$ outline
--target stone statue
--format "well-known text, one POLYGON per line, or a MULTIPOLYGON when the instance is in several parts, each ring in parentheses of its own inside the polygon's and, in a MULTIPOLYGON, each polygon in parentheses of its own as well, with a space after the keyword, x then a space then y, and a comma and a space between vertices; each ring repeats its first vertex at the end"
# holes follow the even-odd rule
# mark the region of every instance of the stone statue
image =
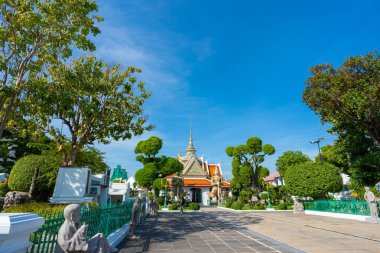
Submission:
POLYGON ((377 199, 372 191, 369 191, 369 187, 365 187, 365 191, 364 197, 370 209, 371 214, 371 218, 366 220, 376 222, 380 222, 380 220, 378 216, 378 208, 377 204, 378 198, 377 199))
POLYGON ((145 222, 146 208, 146 202, 144 202, 143 204, 142 202, 141 209, 141 215, 140 213, 141 217, 140 220, 140 224, 143 224, 144 220, 145 222))
POLYGON ((294 200, 293 209, 293 213, 296 214, 304 213, 304 208, 303 204, 299 201, 298 197, 294 196, 292 196, 293 202, 294 200))
POLYGON ((81 206, 77 204, 71 204, 64 208, 64 216, 65 220, 59 230, 57 243, 55 249, 55 253, 75 253, 79 252, 98 253, 102 253, 117 252, 118 249, 111 247, 108 243, 106 236, 103 234, 99 233, 90 239, 87 238, 87 233, 88 225, 84 224, 81 226, 80 222, 81 218, 81 206))
POLYGON ((139 196, 136 196, 135 199, 134 206, 133 204, 131 217, 130 224, 130 236, 131 238, 135 238, 134 234, 136 226, 138 225, 139 221, 139 208, 140 200, 139 196))

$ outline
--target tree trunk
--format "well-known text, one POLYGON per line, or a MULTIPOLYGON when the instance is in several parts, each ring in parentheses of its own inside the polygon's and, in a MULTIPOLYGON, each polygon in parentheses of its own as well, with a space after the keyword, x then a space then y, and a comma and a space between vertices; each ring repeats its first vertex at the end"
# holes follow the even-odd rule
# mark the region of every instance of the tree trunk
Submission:
POLYGON ((37 168, 39 167, 35 168, 31 183, 29 190, 29 194, 30 198, 33 198, 34 192, 35 194, 36 183, 39 172, 39 168, 37 168))
POLYGON ((15 103, 16 97, 16 93, 14 92, 13 91, 9 102, 5 109, 4 114, 1 120, 0 129, 0 139, 3 135, 3 133, 9 118, 11 112, 15 103))

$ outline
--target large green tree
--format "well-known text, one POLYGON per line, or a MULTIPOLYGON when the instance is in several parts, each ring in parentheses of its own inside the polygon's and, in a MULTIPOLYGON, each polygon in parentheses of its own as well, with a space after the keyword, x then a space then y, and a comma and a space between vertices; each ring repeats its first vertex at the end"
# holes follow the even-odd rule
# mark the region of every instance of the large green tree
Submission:
POLYGON ((96 46, 87 38, 99 34, 100 30, 95 25, 95 23, 101 21, 101 17, 94 15, 98 8, 96 2, 91 0, 78 0, 64 1, 52 0, 48 1, 42 0, 0 0, 0 101, 2 101, 0 108, 0 138, 3 134, 3 132, 15 108, 24 97, 23 93, 27 87, 31 84, 30 78, 45 72, 47 66, 53 64, 70 56, 75 47, 80 49, 89 50, 94 50, 96 46))
POLYGON ((296 164, 298 164, 306 162, 311 161, 311 159, 300 151, 286 151, 277 159, 276 164, 276 168, 282 177, 284 177, 286 172, 287 168, 296 164))
POLYGON ((233 185, 238 186, 250 187, 256 191, 260 190, 261 184, 259 181, 261 164, 264 162, 265 156, 269 155, 273 155, 275 152, 275 148, 271 144, 267 144, 263 145, 261 139, 257 137, 252 137, 246 140, 246 144, 240 145, 235 147, 231 146, 226 148, 226 154, 231 157, 233 157, 232 164, 232 172, 234 176, 234 180, 233 185), (248 181, 245 179, 249 179, 248 181))
POLYGON ((379 83, 380 79, 380 56, 376 51, 363 56, 351 57, 345 59, 343 64, 337 68, 330 64, 324 64, 311 67, 311 75, 306 82, 307 85, 303 94, 303 99, 306 104, 320 116, 323 122, 328 122, 332 124, 334 132, 338 133, 347 131, 351 131, 350 127, 353 126, 364 135, 369 137, 376 146, 380 149, 380 87, 379 83))
POLYGON ((177 173, 181 173, 183 169, 183 164, 181 163, 175 158, 163 156, 157 157, 163 145, 163 141, 159 137, 153 136, 145 140, 139 141, 135 148, 136 160, 141 162, 143 164, 143 168, 139 169, 136 173, 136 181, 138 182, 139 186, 144 187, 149 189, 153 187, 160 189, 160 185, 166 176, 177 173))
POLYGON ((87 144, 91 144, 95 141, 106 144, 112 139, 119 140, 129 139, 133 136, 140 135, 146 130, 151 130, 151 126, 146 124, 146 119, 143 115, 143 104, 151 94, 145 90, 144 83, 138 80, 136 74, 141 73, 140 69, 131 66, 121 72, 119 66, 110 66, 92 56, 88 56, 73 61, 66 65, 54 65, 49 70, 51 81, 44 78, 35 79, 36 84, 26 93, 26 99, 31 102, 31 118, 45 131, 55 138, 59 145, 59 149, 63 154, 63 166, 73 166, 80 150, 87 144), (51 119, 59 119, 65 128, 58 127, 51 119))
POLYGON ((327 192, 337 192, 341 191, 343 187, 343 183, 338 168, 331 164, 327 163, 309 162, 305 162, 288 167, 285 176, 286 188, 290 194, 295 195, 301 197, 310 197, 317 198, 321 199, 326 197, 327 192))

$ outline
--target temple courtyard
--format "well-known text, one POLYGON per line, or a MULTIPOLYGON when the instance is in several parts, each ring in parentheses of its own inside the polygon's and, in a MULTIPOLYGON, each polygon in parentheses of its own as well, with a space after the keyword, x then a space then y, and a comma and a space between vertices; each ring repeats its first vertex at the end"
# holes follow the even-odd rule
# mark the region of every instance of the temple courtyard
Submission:
POLYGON ((211 208, 202 208, 201 212, 183 213, 161 213, 157 216, 149 216, 145 223, 137 228, 136 233, 137 239, 127 239, 118 246, 121 253, 144 252, 221 252, 285 252, 379 252, 380 246, 380 225, 351 220, 305 215, 296 215, 290 212, 239 212, 209 207, 211 208))

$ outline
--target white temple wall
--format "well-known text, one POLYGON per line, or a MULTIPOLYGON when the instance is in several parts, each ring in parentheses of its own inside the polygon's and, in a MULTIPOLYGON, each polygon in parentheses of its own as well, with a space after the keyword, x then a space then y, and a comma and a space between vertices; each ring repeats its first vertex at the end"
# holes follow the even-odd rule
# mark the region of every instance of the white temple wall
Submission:
POLYGON ((207 193, 209 191, 209 187, 205 188, 201 188, 202 192, 202 205, 207 206, 211 205, 210 204, 209 200, 208 202, 209 198, 209 197, 207 193))

